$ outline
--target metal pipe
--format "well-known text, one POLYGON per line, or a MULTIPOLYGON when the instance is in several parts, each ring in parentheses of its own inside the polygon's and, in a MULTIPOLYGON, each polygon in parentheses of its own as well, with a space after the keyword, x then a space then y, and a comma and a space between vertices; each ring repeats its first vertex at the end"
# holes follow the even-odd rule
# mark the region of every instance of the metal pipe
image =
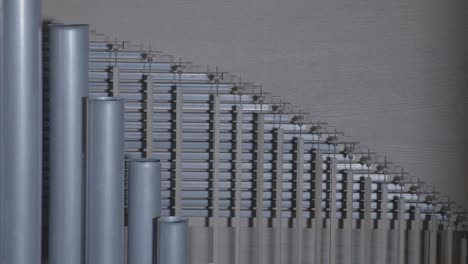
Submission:
POLYGON ((87 166, 86 235, 86 264, 123 264, 124 234, 124 137, 123 133, 124 117, 124 103, 122 99, 108 97, 88 98, 87 117, 87 166))
POLYGON ((322 236, 321 238, 323 224, 322 215, 322 199, 323 201, 322 192, 322 184, 323 180, 322 176, 323 172, 322 164, 323 162, 322 158, 322 154, 320 150, 315 150, 314 155, 314 164, 315 168, 314 177, 315 175, 314 186, 315 191, 314 194, 314 200, 311 201, 311 203, 314 203, 314 223, 313 227, 314 239, 314 245, 316 245, 314 251, 314 263, 321 263, 321 254, 322 236))
POLYGON ((2 41, 3 65, 8 67, 2 67, 2 92, 0 100, 1 114, 1 139, 0 198, 1 225, 0 236, 0 262, 11 264, 33 264, 41 262, 42 197, 42 57, 41 0, 3 0, 2 5, 2 41))
POLYGON ((50 138, 49 163, 50 172, 49 177, 49 264, 60 264, 64 263, 79 264, 83 262, 84 216, 84 172, 83 168, 84 140, 83 126, 85 105, 84 100, 88 93, 89 80, 88 75, 89 68, 88 64, 89 50, 89 25, 70 25, 50 24, 49 29, 49 58, 50 138))
POLYGON ((155 248, 153 241, 154 234, 153 225, 153 221, 160 216, 161 206, 161 164, 159 160, 151 159, 139 159, 131 161, 129 166, 128 193, 129 197, 128 214, 128 264, 149 264, 154 263, 153 259, 154 257, 153 253, 155 248))
POLYGON ((294 237, 295 243, 295 253, 296 257, 294 262, 298 264, 303 263, 303 255, 304 241, 303 237, 304 229, 304 221, 305 223, 303 212, 304 193, 303 189, 304 181, 304 161, 303 157, 304 149, 304 143, 303 138, 299 137, 300 138, 296 138, 295 147, 295 158, 296 164, 295 175, 294 180, 296 185, 295 190, 296 195, 295 214, 295 233, 294 237))
POLYGON ((465 237, 464 237, 460 239, 460 258, 459 263, 462 264, 467 264, 468 262, 468 256, 467 252, 468 248, 467 238, 465 237))
POLYGON ((158 260, 157 264, 188 264, 187 254, 188 256, 188 250, 187 246, 188 240, 188 221, 183 218, 170 216, 172 217, 163 217, 158 220, 158 237, 157 252, 158 260))
POLYGON ((440 258, 442 263, 452 263, 453 256, 453 227, 449 225, 442 231, 440 236, 441 238, 440 252, 441 256, 440 258))
POLYGON ((235 168, 235 209, 234 220, 235 226, 234 251, 234 264, 241 264, 241 232, 242 228, 241 215, 242 207, 241 203, 242 199, 242 168, 243 162, 242 158, 243 150, 243 141, 242 137, 243 133, 243 109, 242 105, 237 105, 234 107, 235 119, 235 155, 234 160, 233 160, 235 168))
POLYGON ((420 212, 419 208, 415 208, 413 213, 413 219, 409 221, 410 227, 406 232, 407 234, 406 258, 408 264, 421 264, 421 239, 422 235, 420 226, 421 224, 420 212))
POLYGON ((397 221, 398 225, 398 260, 397 264, 405 264, 406 244, 406 236, 405 238, 407 224, 404 216, 405 210, 405 202, 404 198, 399 198, 398 201, 398 217, 397 221))

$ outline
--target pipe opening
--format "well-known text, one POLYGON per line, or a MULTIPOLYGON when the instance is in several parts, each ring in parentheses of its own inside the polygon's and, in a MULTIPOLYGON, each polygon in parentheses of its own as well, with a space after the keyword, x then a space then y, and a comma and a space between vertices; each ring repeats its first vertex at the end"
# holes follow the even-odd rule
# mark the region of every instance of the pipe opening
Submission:
POLYGON ((54 23, 46 25, 49 27, 53 27, 68 28, 76 28, 89 27, 89 25, 87 24, 63 24, 57 23, 54 23))
POLYGON ((160 223, 182 223, 187 221, 187 219, 182 217, 173 216, 169 216, 167 217, 160 217, 158 221, 160 223))
POLYGON ((130 160, 130 162, 147 163, 160 163, 160 160, 159 159, 147 158, 137 158, 139 159, 134 159, 130 160))
POLYGON ((89 97, 88 100, 95 101, 123 101, 123 99, 118 97, 89 97))

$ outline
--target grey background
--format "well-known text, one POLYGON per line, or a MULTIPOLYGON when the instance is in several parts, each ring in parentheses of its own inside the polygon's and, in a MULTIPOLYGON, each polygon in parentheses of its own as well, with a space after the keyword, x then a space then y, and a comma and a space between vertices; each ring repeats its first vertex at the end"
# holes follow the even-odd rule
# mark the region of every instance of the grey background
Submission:
POLYGON ((468 183, 466 169, 468 162, 467 114, 468 108, 465 102, 468 96, 467 84, 468 42, 467 32, 468 20, 468 2, 463 0, 215 0, 43 0, 44 16, 60 22, 73 23, 89 23, 95 30, 123 40, 133 40, 152 45, 154 49, 177 55, 200 65, 218 65, 220 69, 241 75, 244 79, 263 84, 265 90, 273 93, 311 113, 313 119, 326 121, 351 136, 349 140, 357 140, 382 154, 387 154, 391 160, 404 167, 412 174, 434 183, 443 191, 468 206, 468 183))

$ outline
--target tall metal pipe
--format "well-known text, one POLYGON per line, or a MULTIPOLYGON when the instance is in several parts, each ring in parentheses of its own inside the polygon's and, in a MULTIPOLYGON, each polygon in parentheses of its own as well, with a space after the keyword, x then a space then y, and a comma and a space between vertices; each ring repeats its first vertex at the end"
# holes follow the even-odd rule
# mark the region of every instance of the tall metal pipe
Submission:
POLYGON ((157 231, 158 235, 157 254, 158 261, 157 264, 188 264, 188 257, 187 259, 188 251, 187 245, 188 241, 188 222, 185 218, 176 217, 170 216, 172 217, 163 217, 158 220, 158 227, 157 231))
POLYGON ((153 254, 155 247, 154 235, 156 230, 153 230, 153 223, 154 219, 160 216, 161 206, 161 164, 158 160, 152 159, 138 159, 130 162, 129 169, 128 190, 128 241, 128 264, 149 264, 154 263, 153 258, 156 254, 153 254))
POLYGON ((84 172, 83 168, 84 140, 83 126, 85 105, 84 100, 88 93, 89 79, 88 75, 89 69, 89 25, 67 25, 53 24, 49 27, 49 66, 50 112, 49 193, 49 264, 56 264, 68 263, 73 264, 81 264, 83 260, 84 216, 84 172))
POLYGON ((42 59, 41 0, 3 0, 1 17, 3 61, 0 106, 2 135, 1 133, 0 196, 0 242, 0 263, 17 264, 32 264, 41 263, 42 198, 42 59))
POLYGON ((124 234, 124 103, 122 99, 106 97, 88 99, 87 118, 87 177, 86 188, 87 192, 86 205, 86 264, 123 264, 124 234))

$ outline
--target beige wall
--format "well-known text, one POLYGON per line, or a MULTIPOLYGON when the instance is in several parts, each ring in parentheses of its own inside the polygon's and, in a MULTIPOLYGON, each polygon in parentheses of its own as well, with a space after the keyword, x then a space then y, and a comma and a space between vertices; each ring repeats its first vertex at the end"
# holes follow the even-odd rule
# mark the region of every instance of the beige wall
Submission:
POLYGON ((265 89, 284 98, 311 113, 313 117, 326 121, 352 136, 349 140, 357 140, 390 158, 416 175, 433 182, 443 190, 468 206, 468 175, 465 171, 468 163, 468 144, 467 131, 468 107, 466 103, 468 96, 467 78, 468 48, 468 2, 462 0, 214 0, 44 0, 44 16, 63 22, 89 23, 94 29, 120 39, 137 40, 152 44, 153 48, 177 55, 201 65, 219 65, 222 70, 240 74, 247 80, 263 83, 265 89))

